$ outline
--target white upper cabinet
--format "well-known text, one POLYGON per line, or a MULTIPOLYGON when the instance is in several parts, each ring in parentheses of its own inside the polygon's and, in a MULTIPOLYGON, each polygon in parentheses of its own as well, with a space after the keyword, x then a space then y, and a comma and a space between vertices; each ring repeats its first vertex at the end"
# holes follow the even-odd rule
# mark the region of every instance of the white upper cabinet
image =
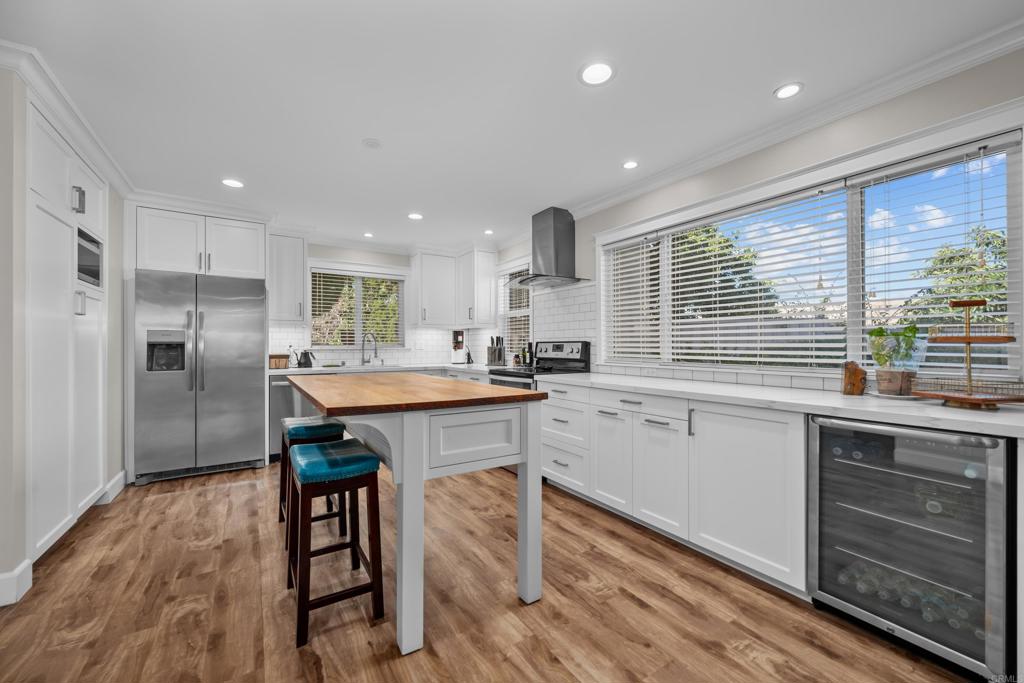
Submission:
POLYGON ((660 416, 636 413, 634 417, 633 434, 633 452, 634 516, 677 537, 686 538, 688 533, 688 469, 689 443, 686 421, 660 416))
POLYGON ((495 324, 496 284, 496 253, 476 250, 472 250, 457 257, 456 280, 456 326, 466 328, 489 326, 495 324))
POLYGON ((300 237, 271 234, 268 239, 269 245, 267 282, 268 294, 268 316, 270 320, 297 322, 305 320, 306 261, 305 240, 300 237))
POLYGON ((228 219, 207 217, 205 225, 206 231, 206 274, 242 278, 265 278, 266 245, 265 228, 263 224, 228 219))
POLYGON ((71 195, 69 182, 69 176, 73 152, 63 138, 43 116, 35 108, 31 109, 29 184, 32 190, 44 200, 51 210, 57 209, 62 213, 70 208, 71 195))
POLYGON ((105 238, 105 226, 106 198, 104 190, 104 185, 86 165, 76 158, 71 164, 69 181, 71 188, 70 205, 78 223, 98 237, 105 238))
POLYGON ((591 410, 591 451, 590 496, 611 507, 629 514, 633 513, 633 412, 594 407, 591 410))
POLYGON ((249 278, 265 278, 265 227, 259 223, 207 217, 195 214, 140 207, 137 214, 137 268, 249 278))
POLYGON ((456 257, 426 253, 420 253, 413 256, 411 263, 411 275, 407 289, 407 319, 411 324, 424 326, 453 327, 455 322, 456 257))
POLYGON ((689 537, 692 542, 801 591, 805 590, 806 532, 805 426, 802 414, 709 403, 693 403, 691 431, 689 537))
POLYGON ((139 208, 137 214, 137 267, 141 269, 160 270, 191 273, 205 273, 205 216, 150 208, 139 208))

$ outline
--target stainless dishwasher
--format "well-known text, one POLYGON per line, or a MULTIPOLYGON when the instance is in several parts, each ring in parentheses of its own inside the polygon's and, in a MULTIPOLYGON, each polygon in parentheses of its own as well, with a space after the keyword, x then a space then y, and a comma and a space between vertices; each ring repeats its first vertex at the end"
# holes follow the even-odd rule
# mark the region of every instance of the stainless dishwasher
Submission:
POLYGON ((989 677, 1011 673, 1013 650, 1013 590, 1012 479, 1007 472, 1013 441, 992 437, 816 416, 809 419, 809 471, 808 574, 811 597, 921 647, 971 671, 989 677))

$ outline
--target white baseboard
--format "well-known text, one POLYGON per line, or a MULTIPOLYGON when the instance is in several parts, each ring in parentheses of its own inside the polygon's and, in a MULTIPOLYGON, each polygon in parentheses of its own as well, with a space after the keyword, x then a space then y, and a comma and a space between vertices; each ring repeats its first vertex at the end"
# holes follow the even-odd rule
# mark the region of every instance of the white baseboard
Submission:
POLYGON ((102 494, 95 502, 96 505, 106 505, 113 501, 121 492, 125 488, 126 474, 123 470, 107 483, 102 494))
POLYGON ((0 606, 16 603, 32 586, 32 562, 26 559, 12 571, 0 573, 0 606))

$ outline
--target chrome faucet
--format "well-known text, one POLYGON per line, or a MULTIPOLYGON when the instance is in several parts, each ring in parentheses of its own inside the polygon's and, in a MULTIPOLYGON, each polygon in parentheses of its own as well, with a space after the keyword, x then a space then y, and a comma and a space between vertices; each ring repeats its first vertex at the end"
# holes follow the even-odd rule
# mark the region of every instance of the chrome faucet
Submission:
POLYGON ((361 365, 366 365, 371 363, 371 359, 366 354, 366 340, 368 336, 373 342, 373 357, 378 359, 378 344, 376 336, 371 332, 366 332, 362 335, 361 346, 361 365))

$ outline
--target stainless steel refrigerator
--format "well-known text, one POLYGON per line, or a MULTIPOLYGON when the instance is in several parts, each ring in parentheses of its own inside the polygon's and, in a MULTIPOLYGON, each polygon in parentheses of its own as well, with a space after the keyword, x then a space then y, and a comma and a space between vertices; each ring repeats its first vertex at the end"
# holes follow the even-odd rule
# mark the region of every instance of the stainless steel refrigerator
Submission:
POLYGON ((137 270, 135 281, 134 468, 137 483, 200 472, 264 464, 266 292, 264 280, 137 270))

